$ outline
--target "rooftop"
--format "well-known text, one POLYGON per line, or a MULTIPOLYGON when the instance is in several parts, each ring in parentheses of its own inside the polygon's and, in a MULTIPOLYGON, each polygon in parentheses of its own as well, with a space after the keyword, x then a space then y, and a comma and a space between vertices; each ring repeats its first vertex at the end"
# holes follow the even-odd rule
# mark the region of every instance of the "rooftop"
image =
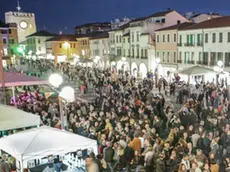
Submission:
POLYGON ((226 27, 230 27, 230 16, 225 16, 223 17, 219 17, 210 19, 203 22, 202 22, 195 24, 194 24, 183 29, 180 30, 188 30, 203 29, 213 28, 226 27))
POLYGON ((78 37, 75 35, 65 34, 61 34, 63 35, 58 35, 50 39, 46 40, 46 42, 57 41, 66 41, 77 42, 76 38, 78 37))
POLYGON ((171 26, 156 30, 156 32, 159 31, 174 30, 181 30, 192 25, 194 25, 194 24, 189 22, 186 22, 182 23, 171 26))
POLYGON ((103 32, 101 33, 96 34, 98 35, 93 36, 89 39, 92 39, 90 40, 97 39, 109 38, 109 33, 107 32, 103 32))
POLYGON ((167 15, 167 14, 172 12, 176 10, 174 10, 168 9, 170 10, 158 12, 151 15, 145 18, 159 17, 161 17, 167 15))
POLYGON ((27 37, 38 36, 38 37, 41 36, 39 37, 45 36, 43 37, 53 36, 57 36, 57 34, 54 34, 44 30, 40 30, 42 31, 39 31, 27 36, 27 37))
POLYGON ((6 28, 13 27, 17 27, 17 24, 15 23, 11 23, 7 24, 4 22, 0 20, 0 28, 6 28))
POLYGON ((88 23, 81 25, 75 27, 75 29, 85 27, 96 26, 100 27, 101 26, 106 26, 110 27, 111 24, 108 22, 95 22, 93 23, 88 23))

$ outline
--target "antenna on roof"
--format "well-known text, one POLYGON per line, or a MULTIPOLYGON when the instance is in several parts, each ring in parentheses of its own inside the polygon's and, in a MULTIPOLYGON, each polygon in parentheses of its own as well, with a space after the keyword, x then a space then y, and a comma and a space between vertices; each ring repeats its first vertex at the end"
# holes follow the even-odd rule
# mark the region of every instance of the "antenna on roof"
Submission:
POLYGON ((20 12, 22 8, 21 8, 19 0, 17 2, 17 7, 16 7, 18 11, 19 12, 20 12))

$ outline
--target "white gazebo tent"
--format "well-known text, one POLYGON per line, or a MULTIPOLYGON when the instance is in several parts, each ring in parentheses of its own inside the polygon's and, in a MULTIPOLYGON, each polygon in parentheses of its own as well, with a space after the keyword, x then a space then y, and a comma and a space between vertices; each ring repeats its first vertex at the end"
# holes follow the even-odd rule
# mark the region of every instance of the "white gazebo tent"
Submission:
POLYGON ((0 131, 10 130, 22 128, 35 126, 39 126, 41 124, 40 117, 40 116, 25 112, 16 108, 4 105, 0 105, 0 131))
POLYGON ((97 152, 97 141, 81 136, 68 132, 49 127, 42 127, 34 129, 23 131, 10 136, 0 139, 0 149, 8 153, 14 157, 20 162, 20 167, 22 171, 24 166, 28 160, 34 159, 34 157, 45 157, 49 155, 56 155, 62 153, 66 153, 73 152, 80 149, 93 149, 96 154, 97 152))
POLYGON ((173 72, 175 73, 184 75, 188 76, 188 84, 190 80, 191 75, 192 76, 200 75, 211 74, 216 74, 215 70, 211 68, 205 67, 200 65, 196 65, 194 66, 189 67, 173 72))

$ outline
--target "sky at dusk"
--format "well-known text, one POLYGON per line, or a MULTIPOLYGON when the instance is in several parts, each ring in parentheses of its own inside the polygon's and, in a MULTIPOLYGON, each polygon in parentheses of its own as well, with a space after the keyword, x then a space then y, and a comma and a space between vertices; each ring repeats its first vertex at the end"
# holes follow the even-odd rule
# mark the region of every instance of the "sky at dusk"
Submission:
MULTIPOLYGON (((140 17, 147 16, 160 11, 164 11, 168 8, 174 9, 179 12, 182 13, 193 11, 210 12, 219 12, 224 15, 230 15, 230 10, 229 8, 230 4, 230 0, 208 0, 210 1, 202 0, 162 0, 158 1, 154 0, 20 0, 20 4, 23 12, 35 12, 36 18, 37 30, 41 30, 45 28, 49 31, 58 33, 60 30, 64 32, 73 33, 74 31, 74 26, 86 23, 100 21, 102 22, 117 18, 129 17, 134 18, 140 17)), ((0 19, 4 20, 4 13, 8 11, 16 11, 17 0, 0 0, 0 19)))

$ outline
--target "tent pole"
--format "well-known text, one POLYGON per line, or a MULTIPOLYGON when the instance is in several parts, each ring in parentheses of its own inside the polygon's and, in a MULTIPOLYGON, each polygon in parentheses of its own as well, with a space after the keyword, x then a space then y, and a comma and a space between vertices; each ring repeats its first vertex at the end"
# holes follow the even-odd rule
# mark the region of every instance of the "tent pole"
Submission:
POLYGON ((23 166, 23 159, 21 154, 20 165, 20 171, 23 172, 24 171, 23 166))

